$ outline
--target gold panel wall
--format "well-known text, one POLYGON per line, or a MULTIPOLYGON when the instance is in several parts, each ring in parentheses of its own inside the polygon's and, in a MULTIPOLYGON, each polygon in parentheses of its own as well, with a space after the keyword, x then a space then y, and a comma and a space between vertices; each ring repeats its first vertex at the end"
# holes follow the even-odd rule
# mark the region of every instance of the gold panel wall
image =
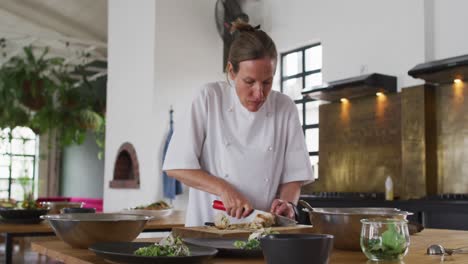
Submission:
POLYGON ((432 117, 434 108, 432 92, 434 90, 429 86, 417 86, 408 88, 402 89, 401 96, 401 102, 402 156, 402 191, 400 195, 402 199, 420 198, 426 196, 427 190, 427 178, 431 175, 435 175, 435 169, 426 167, 427 161, 431 160, 435 163, 433 157, 436 155, 430 153, 435 153, 435 147, 430 140, 435 134, 434 126, 428 126, 427 124, 434 124, 432 117))
POLYGON ((401 107, 399 93, 380 96, 372 96, 339 103, 333 103, 320 106, 319 115, 319 179, 313 184, 306 186, 303 191, 305 193, 313 191, 360 192, 383 192, 386 176, 393 176, 396 196, 400 194, 403 187, 401 177, 401 153, 402 149, 401 136, 401 107))
POLYGON ((437 160, 438 158, 437 189, 437 193, 468 193, 468 87, 466 83, 455 83, 442 85, 436 88, 436 102, 437 110, 436 114, 437 128, 437 160))

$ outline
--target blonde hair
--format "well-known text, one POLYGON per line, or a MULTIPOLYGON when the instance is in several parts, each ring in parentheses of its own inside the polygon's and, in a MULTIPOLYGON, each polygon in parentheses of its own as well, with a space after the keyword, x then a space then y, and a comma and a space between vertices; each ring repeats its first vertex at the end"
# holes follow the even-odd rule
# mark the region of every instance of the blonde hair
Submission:
MULTIPOLYGON (((240 19, 239 19, 232 23, 231 32, 234 36, 234 40, 232 41, 228 55, 228 60, 232 65, 234 73, 239 72, 239 62, 264 58, 270 58, 277 61, 277 52, 276 47, 272 39, 264 31, 259 29, 259 27, 254 27, 240 19)), ((228 73, 228 65, 226 65, 226 73, 228 73)))

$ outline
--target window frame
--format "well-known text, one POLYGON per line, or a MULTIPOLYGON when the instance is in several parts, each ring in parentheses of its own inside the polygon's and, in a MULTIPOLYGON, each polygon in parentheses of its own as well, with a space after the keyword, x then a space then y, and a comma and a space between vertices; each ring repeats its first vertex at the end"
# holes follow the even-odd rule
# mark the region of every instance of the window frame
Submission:
MULTIPOLYGON (((314 47, 321 46, 321 42, 316 43, 300 47, 295 49, 280 53, 280 92, 283 93, 283 88, 284 82, 290 79, 302 78, 302 89, 306 88, 306 76, 315 74, 322 73, 322 67, 316 70, 306 71, 306 60, 305 51, 309 49, 314 47), (284 60, 287 55, 298 52, 302 52, 302 71, 296 74, 292 75, 284 76, 283 74, 284 60)), ((305 138, 307 129, 319 129, 319 122, 312 124, 306 124, 306 106, 308 102, 319 101, 311 98, 304 96, 300 99, 293 100, 296 105, 302 105, 302 131, 305 138)), ((319 157, 319 145, 317 151, 309 151, 309 157, 319 157)))
MULTIPOLYGON (((7 199, 12 199, 12 184, 17 183, 17 179, 13 177, 13 161, 15 157, 28 159, 32 159, 32 177, 31 190, 33 191, 33 195, 36 195, 36 173, 38 157, 38 150, 39 136, 35 133, 35 139, 31 138, 13 137, 12 133, 17 127, 13 128, 11 127, 7 137, 3 137, 3 135, 0 135, 0 140, 5 141, 9 146, 7 152, 3 153, 0 153, 0 156, 6 157, 6 159, 9 159, 9 165, 7 166, 8 170, 8 177, 4 177, 0 176, 0 181, 8 181, 8 189, 0 189, 0 193, 8 192, 7 199), (35 141, 35 154, 17 154, 13 153, 13 140, 22 140, 24 145, 26 141, 35 141)), ((29 129, 31 128, 25 127, 29 129)), ((1 129, 5 128, 0 128, 1 129)), ((5 198, 0 198, 1 199, 5 198)))

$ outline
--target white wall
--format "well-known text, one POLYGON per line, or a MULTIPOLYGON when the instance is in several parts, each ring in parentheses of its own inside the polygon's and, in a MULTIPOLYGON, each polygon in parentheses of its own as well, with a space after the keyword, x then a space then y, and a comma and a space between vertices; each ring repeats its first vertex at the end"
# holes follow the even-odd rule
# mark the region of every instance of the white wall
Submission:
POLYGON ((416 64, 424 61, 424 10, 422 1, 412 1, 400 0, 386 1, 364 0, 345 1, 337 0, 298 0, 287 3, 281 0, 272 0, 272 27, 271 35, 276 41, 279 51, 282 52, 299 47, 303 45, 321 42, 323 46, 323 81, 332 81, 360 75, 362 67, 367 68, 367 73, 376 72, 398 76, 399 88, 418 82, 407 75, 407 71, 416 64))
MULTIPOLYGON (((194 94, 203 83, 225 79, 222 71, 222 42, 217 32, 214 17, 214 6, 217 0, 199 0, 195 1, 175 0, 156 1, 156 48, 155 53, 156 69, 155 74, 156 78, 155 109, 155 116, 154 121, 157 125, 155 136, 158 140, 157 167, 157 175, 161 175, 162 144, 166 136, 169 125, 169 109, 172 104, 175 118, 174 128, 178 129, 178 124, 185 121, 183 119, 194 94)), ((185 208, 188 192, 184 192, 183 196, 178 196, 174 202, 175 208, 185 208)))
POLYGON ((442 59, 455 56, 468 54, 468 36, 466 27, 467 21, 466 15, 468 8, 468 1, 464 0, 432 0, 434 5, 434 59, 442 59))
POLYGON ((135 206, 137 202, 150 200, 155 197, 160 195, 160 189, 155 177, 156 144, 155 131, 157 125, 154 121, 155 65, 154 61, 155 39, 155 18, 154 14, 156 9, 155 1, 137 1, 114 0, 109 1, 108 62, 107 111, 106 145, 105 162, 104 195, 104 211, 111 211, 130 206, 135 206), (136 150, 140 166, 140 189, 109 189, 109 182, 112 178, 117 151, 121 144, 128 141, 133 144, 136 150))
MULTIPOLYGON (((214 8, 215 0, 186 1, 182 0, 135 1, 113 0, 109 2, 109 67, 106 152, 104 191, 104 210, 111 211, 153 201, 162 198, 161 162, 162 149, 169 123, 169 109, 172 104, 175 111, 175 129, 191 101, 193 93, 202 83, 222 79, 222 43, 218 35, 214 21, 214 8), (140 189, 109 189, 109 182, 112 178, 116 153, 121 144, 127 140, 134 144, 139 159, 141 185, 140 189)), ((185 207, 186 196, 176 200, 176 207, 185 207)))

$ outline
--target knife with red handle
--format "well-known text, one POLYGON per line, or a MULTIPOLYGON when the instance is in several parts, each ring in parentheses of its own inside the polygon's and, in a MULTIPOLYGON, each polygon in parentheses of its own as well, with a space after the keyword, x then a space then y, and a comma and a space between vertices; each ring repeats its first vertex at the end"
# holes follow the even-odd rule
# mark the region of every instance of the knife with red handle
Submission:
MULTIPOLYGON (((265 214, 269 212, 267 212, 255 209, 246 218, 238 219, 227 215, 231 221, 238 223, 244 223, 251 222, 257 215, 258 214, 265 214)), ((272 214, 275 216, 277 225, 282 226, 290 226, 295 225, 298 223, 296 221, 287 217, 275 214, 272 214)), ((223 211, 227 211, 222 201, 218 200, 214 200, 212 204, 212 208, 223 211)))

